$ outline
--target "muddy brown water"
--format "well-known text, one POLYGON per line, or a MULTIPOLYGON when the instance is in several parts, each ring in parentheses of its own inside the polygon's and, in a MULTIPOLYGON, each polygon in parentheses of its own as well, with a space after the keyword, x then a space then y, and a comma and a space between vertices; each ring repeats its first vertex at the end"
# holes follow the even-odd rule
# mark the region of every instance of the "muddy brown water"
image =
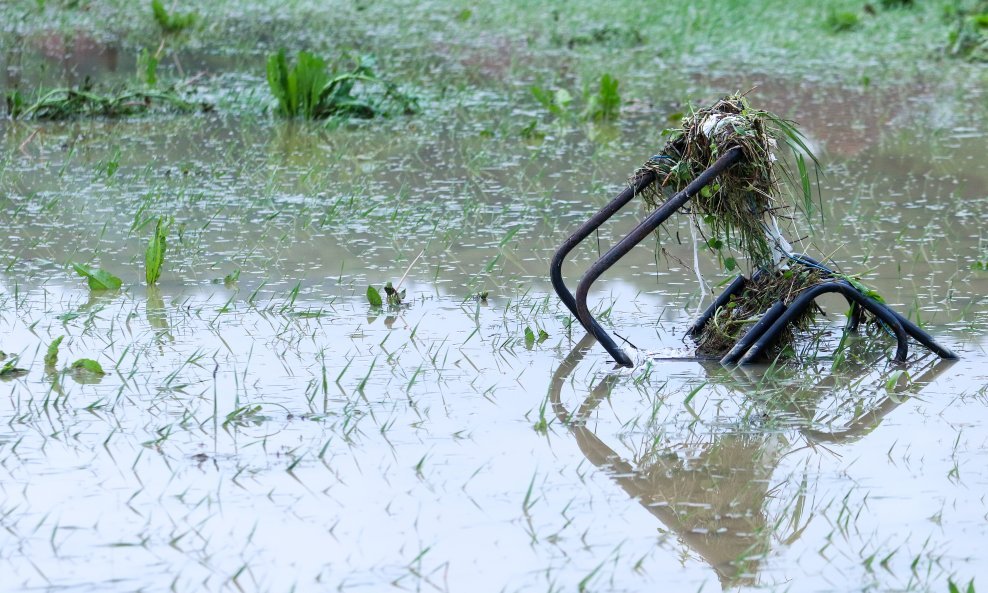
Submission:
MULTIPOLYGON (((835 366, 832 354, 843 315, 835 302, 797 364, 732 369, 689 361, 646 360, 634 372, 613 372, 604 352, 575 327, 547 283, 548 260, 559 241, 607 198, 654 148, 657 112, 644 110, 592 140, 587 129, 553 129, 539 142, 467 117, 398 120, 332 129, 223 114, 49 123, 1 121, 0 349, 28 373, 0 379, 0 590, 329 590, 636 591, 646 589, 947 590, 947 581, 987 583, 985 429, 988 418, 988 273, 971 267, 988 260, 988 173, 984 109, 959 120, 928 92, 906 109, 890 112, 879 94, 831 87, 808 93, 795 84, 767 77, 760 93, 767 106, 797 117, 822 159, 825 223, 804 244, 811 253, 831 255, 962 356, 956 363, 939 361, 914 344, 907 368, 887 364, 893 344, 882 334, 852 341, 856 358, 835 366), (156 216, 174 217, 161 286, 143 287, 143 251, 156 216), (93 295, 66 264, 72 260, 99 265, 124 279, 122 291, 93 295), (405 306, 375 310, 363 297, 367 286, 398 281, 407 271, 405 306), (97 359, 108 373, 98 378, 59 370, 81 357, 97 359), (44 369, 45 349, 63 335, 57 368, 44 369), (526 345, 525 328, 546 330, 547 340, 526 345), (842 109, 849 125, 835 129, 830 109, 842 109)), ((684 353, 683 330, 700 302, 686 223, 679 219, 663 238, 664 253, 648 242, 607 274, 591 297, 611 327, 662 359, 684 353)), ((605 249, 639 214, 630 210, 598 235, 605 249)), ((599 250, 592 240, 565 269, 572 282, 599 250)), ((704 264, 711 285, 727 278, 704 264)))

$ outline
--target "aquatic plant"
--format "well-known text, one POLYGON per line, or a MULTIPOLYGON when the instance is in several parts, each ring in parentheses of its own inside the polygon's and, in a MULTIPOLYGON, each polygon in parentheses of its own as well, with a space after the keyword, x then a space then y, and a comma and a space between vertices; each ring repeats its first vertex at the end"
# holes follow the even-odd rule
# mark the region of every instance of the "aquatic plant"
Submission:
POLYGON ((149 87, 154 87, 158 83, 157 70, 160 58, 161 48, 156 52, 152 54, 148 49, 142 48, 138 54, 137 63, 137 78, 139 82, 149 87))
POLYGON ((825 28, 832 33, 837 33, 849 31, 857 28, 860 24, 860 17, 855 13, 847 11, 840 11, 832 7, 828 12, 824 22, 825 28))
POLYGON ((176 33, 188 28, 194 24, 198 17, 195 12, 183 13, 169 13, 165 8, 161 0, 151 0, 151 6, 152 14, 155 21, 164 33, 176 33))
POLYGON ((977 62, 988 62, 988 0, 981 0, 976 5, 968 9, 957 9, 952 16, 954 23, 948 39, 947 54, 952 56, 977 62))
POLYGON ((101 376, 106 374, 99 362, 88 358, 83 358, 75 361, 70 365, 70 370, 74 372, 86 372, 101 376))
POLYGON ((301 117, 307 119, 322 119, 336 116, 345 117, 370 118, 389 115, 394 112, 410 114, 419 110, 415 99, 401 91, 397 85, 378 76, 375 71, 373 59, 367 57, 343 60, 330 67, 324 59, 304 51, 297 53, 294 66, 289 67, 284 49, 269 57, 267 64, 267 78, 270 89, 277 101, 276 113, 283 117, 301 117))
POLYGON ((208 110, 210 106, 197 104, 184 100, 173 90, 146 90, 124 89, 115 93, 101 94, 88 84, 81 87, 63 87, 44 92, 32 104, 27 104, 19 91, 13 91, 7 94, 6 101, 9 115, 13 118, 48 120, 61 120, 79 117, 120 117, 145 113, 158 106, 174 110, 187 112, 199 109, 208 110))
POLYGON ((619 114, 621 99, 618 89, 619 81, 606 72, 600 79, 596 91, 586 90, 584 94, 586 106, 582 115, 584 120, 599 122, 616 120, 619 114))
POLYGON ((145 277, 148 286, 153 286, 159 278, 164 260, 166 248, 166 241, 168 229, 168 225, 159 217, 156 222, 153 234, 145 251, 145 277))
POLYGON ((4 361, 4 364, 0 368, 0 378, 15 378, 27 374, 28 370, 16 366, 19 360, 19 357, 15 356, 4 361))
POLYGON ((64 339, 64 336, 60 336, 52 341, 49 345, 43 360, 44 362, 45 369, 51 371, 57 366, 58 353, 60 345, 64 339))
POLYGON ((122 284, 122 280, 118 277, 104 270, 83 265, 78 263, 73 262, 70 264, 77 274, 87 279, 90 290, 98 291, 107 290, 117 290, 121 288, 122 284))
POLYGON ((590 86, 586 87, 583 93, 583 110, 578 113, 574 111, 573 98, 572 94, 565 88, 559 88, 551 90, 534 85, 529 89, 534 98, 551 114, 558 119, 563 120, 575 119, 578 115, 581 120, 597 122, 616 120, 620 112, 621 98, 618 90, 619 81, 609 74, 605 73, 598 81, 596 86, 592 91, 590 86))

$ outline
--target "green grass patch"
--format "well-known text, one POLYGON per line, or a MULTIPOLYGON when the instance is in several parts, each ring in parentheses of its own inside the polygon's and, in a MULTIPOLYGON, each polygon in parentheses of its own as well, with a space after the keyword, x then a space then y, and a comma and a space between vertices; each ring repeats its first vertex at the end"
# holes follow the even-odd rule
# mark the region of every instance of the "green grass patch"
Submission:
POLYGON ((395 83, 385 80, 376 73, 374 59, 369 57, 355 58, 345 57, 330 65, 324 59, 302 50, 297 54, 294 64, 290 65, 283 49, 269 57, 267 64, 267 79, 270 90, 277 102, 276 113, 280 116, 289 118, 324 119, 332 117, 355 118, 369 118, 399 114, 412 114, 419 110, 415 99, 401 91, 395 83))

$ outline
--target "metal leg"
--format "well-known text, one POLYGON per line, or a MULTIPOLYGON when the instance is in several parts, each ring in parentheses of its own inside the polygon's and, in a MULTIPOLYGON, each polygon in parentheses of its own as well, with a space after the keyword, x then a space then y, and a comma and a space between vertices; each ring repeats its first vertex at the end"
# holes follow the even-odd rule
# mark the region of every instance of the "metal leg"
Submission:
POLYGON ((575 299, 562 278, 562 265, 566 256, 579 244, 635 197, 656 180, 656 174, 651 171, 646 171, 630 186, 623 191, 580 227, 562 244, 552 258, 550 268, 550 277, 553 288, 564 304, 581 323, 587 331, 597 339, 614 358, 619 365, 629 367, 633 364, 631 360, 592 316, 588 321, 584 321, 578 313, 575 299))
POLYGON ((720 360, 721 364, 725 365, 735 364, 740 357, 744 354, 787 309, 786 305, 781 301, 776 301, 762 317, 740 338, 726 355, 720 360))
POLYGON ((787 309, 756 341, 740 360, 738 364, 748 364, 754 362, 778 337, 786 326, 796 320, 813 302, 819 296, 826 293, 839 293, 856 303, 873 314, 892 329, 897 339, 897 349, 895 357, 896 362, 905 362, 908 352, 908 337, 896 314, 886 306, 864 295, 848 283, 834 281, 815 285, 800 293, 787 309))
POLYGON ((739 275, 691 325, 687 330, 687 335, 692 336, 698 335, 709 321, 716 313, 721 308, 727 305, 731 297, 743 290, 747 283, 747 279, 743 275, 739 275))
MULTIPOLYGON (((575 296, 577 315, 586 327, 591 327, 595 321, 587 304, 587 298, 591 286, 603 273, 643 240, 702 189, 723 172, 736 163, 742 158, 743 153, 741 148, 733 148, 727 152, 689 184, 650 215, 592 265, 579 282, 575 296)), ((630 358, 610 339, 612 348, 598 336, 599 340, 620 365, 628 367, 632 366, 630 358)), ((603 335, 607 335, 605 330, 599 328, 603 335)))

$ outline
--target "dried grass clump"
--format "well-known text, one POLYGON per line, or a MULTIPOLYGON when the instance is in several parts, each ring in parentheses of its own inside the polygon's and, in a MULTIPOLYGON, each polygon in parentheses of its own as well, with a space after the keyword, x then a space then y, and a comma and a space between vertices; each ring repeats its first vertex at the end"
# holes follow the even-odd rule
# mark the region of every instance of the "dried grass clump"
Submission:
MULTIPOLYGON (((692 200, 692 211, 705 226, 709 244, 725 246, 746 256, 752 270, 774 266, 773 250, 767 230, 773 226, 769 216, 790 217, 794 209, 783 199, 784 193, 779 178, 780 173, 789 180, 796 177, 772 154, 780 142, 808 152, 794 124, 769 112, 752 109, 743 95, 735 94, 722 99, 709 108, 694 110, 683 118, 681 128, 674 131, 662 152, 646 162, 636 175, 651 169, 658 175, 657 181, 642 195, 647 205, 655 209, 663 202, 667 193, 680 191, 728 150, 739 146, 745 155, 743 161, 732 167, 692 200)), ((799 159, 800 174, 806 173, 799 159)))
MULTIPOLYGON (((646 205, 656 209, 670 195, 683 189, 727 151, 739 147, 743 152, 743 158, 692 199, 690 205, 693 220, 709 246, 719 252, 725 247, 747 259, 751 279, 742 293, 731 298, 727 306, 720 308, 695 338, 699 355, 724 355, 777 300, 789 305, 803 290, 830 279, 828 272, 793 263, 790 246, 781 233, 777 222, 779 218, 791 219, 801 208, 807 212, 812 204, 811 187, 802 153, 816 162, 793 123, 766 111, 752 109, 743 95, 735 94, 717 101, 712 107, 691 110, 660 153, 636 171, 636 177, 651 170, 658 178, 643 195, 646 205), (794 151, 795 172, 773 153, 780 146, 787 146, 794 151), (798 187, 803 195, 802 205, 791 199, 794 194, 782 186, 781 178, 798 187)), ((811 308, 792 328, 804 329, 811 325, 817 309, 811 308)), ((795 337, 791 328, 780 337, 779 345, 789 344, 795 337)))
MULTIPOLYGON (((813 268, 798 267, 774 272, 763 271, 752 278, 741 293, 732 297, 726 306, 719 308, 696 338, 697 353, 701 355, 720 356, 730 350, 741 336, 777 301, 781 301, 787 306, 804 290, 829 279, 829 274, 813 268)), ((795 336, 792 327, 805 330, 811 325, 818 309, 812 307, 780 336, 778 344, 784 345, 792 342, 795 336)))

